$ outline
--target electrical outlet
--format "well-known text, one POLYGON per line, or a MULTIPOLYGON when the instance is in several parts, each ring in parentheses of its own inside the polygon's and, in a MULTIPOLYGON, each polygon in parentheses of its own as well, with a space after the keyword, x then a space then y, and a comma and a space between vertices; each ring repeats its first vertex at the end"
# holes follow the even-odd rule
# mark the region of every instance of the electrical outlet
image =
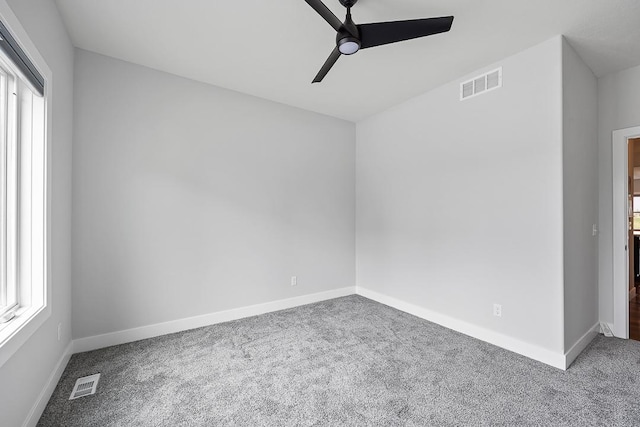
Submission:
POLYGON ((297 276, 292 276, 291 279, 291 286, 297 286, 297 276))
POLYGON ((502 315, 502 306, 499 304, 494 304, 493 309, 493 315, 497 317, 501 317, 502 315))
POLYGON ((57 329, 57 338, 59 342, 61 340, 62 330, 62 323, 59 323, 57 329))
POLYGON ((598 233, 598 229, 596 224, 593 224, 592 229, 592 236, 596 236, 598 233))

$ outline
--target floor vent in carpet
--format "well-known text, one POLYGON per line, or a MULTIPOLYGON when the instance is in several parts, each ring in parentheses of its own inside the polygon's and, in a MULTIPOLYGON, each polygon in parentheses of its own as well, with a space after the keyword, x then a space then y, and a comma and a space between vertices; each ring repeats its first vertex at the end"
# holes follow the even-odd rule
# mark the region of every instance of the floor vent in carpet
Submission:
POLYGON ((85 377, 77 379, 69 400, 71 400, 90 395, 95 394, 97 386, 100 376, 100 374, 97 374, 85 377))

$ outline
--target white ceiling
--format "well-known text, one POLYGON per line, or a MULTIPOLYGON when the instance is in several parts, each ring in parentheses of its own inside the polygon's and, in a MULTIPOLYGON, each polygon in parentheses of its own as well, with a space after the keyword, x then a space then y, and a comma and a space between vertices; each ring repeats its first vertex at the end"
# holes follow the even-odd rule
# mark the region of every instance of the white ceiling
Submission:
MULTIPOLYGON (((342 57, 322 83, 312 85, 311 81, 335 45, 335 31, 303 0, 56 0, 75 46, 84 49, 226 88, 353 121, 357 121, 557 35, 564 34, 583 59, 598 76, 640 64, 640 0, 360 0, 351 11, 357 23, 365 23, 453 15, 455 19, 451 32, 396 44, 364 50, 351 57, 342 57)), ((323 0, 340 19, 344 18, 345 10, 337 0, 323 0)))

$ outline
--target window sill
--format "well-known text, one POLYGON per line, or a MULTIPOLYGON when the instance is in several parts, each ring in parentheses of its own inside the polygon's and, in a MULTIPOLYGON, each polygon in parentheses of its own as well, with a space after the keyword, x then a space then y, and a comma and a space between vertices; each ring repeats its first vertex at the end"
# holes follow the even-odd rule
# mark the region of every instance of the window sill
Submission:
POLYGON ((51 314, 50 308, 46 306, 34 307, 23 308, 17 311, 15 317, 7 323, 0 325, 0 367, 14 355, 19 349, 31 336, 37 330, 38 330, 51 314))

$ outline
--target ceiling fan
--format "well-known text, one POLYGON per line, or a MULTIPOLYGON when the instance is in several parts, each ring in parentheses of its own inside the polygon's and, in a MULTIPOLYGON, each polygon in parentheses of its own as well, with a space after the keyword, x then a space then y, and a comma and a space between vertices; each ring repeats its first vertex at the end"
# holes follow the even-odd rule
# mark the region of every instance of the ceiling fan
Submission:
POLYGON ((345 21, 341 22, 327 7, 321 0, 304 0, 337 31, 336 46, 314 79, 313 83, 321 82, 341 55, 354 55, 358 50, 412 39, 450 31, 454 16, 399 21, 375 23, 356 25, 353 21, 351 15, 351 8, 356 4, 358 0, 339 0, 342 5, 348 9, 345 21))

